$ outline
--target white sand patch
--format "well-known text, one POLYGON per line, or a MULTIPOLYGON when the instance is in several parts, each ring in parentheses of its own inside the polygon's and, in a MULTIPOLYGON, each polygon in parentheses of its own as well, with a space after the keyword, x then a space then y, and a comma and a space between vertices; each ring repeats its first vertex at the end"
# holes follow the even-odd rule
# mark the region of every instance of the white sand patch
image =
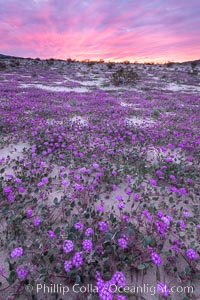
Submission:
POLYGON ((83 126, 87 126, 88 124, 88 120, 85 118, 81 116, 75 116, 70 119, 70 120, 72 123, 73 125, 73 123, 83 126))
POLYGON ((32 78, 31 77, 33 76, 29 75, 20 75, 20 77, 32 78))
POLYGON ((11 160, 13 159, 17 159, 19 156, 19 158, 24 157, 23 153, 23 149, 27 149, 31 147, 30 146, 28 143, 23 143, 22 142, 15 144, 11 144, 8 146, 2 149, 0 149, 0 159, 5 158, 7 158, 9 156, 11 160))
MULTIPOLYGON (((69 78, 65 76, 66 79, 70 81, 72 81, 76 83, 78 83, 84 86, 92 86, 96 85, 97 86, 101 86, 101 85, 104 81, 106 79, 102 78, 94 79, 94 78, 91 80, 75 80, 71 78, 69 78)), ((82 74, 78 76, 84 77, 86 75, 82 74)))
POLYGON ((125 107, 130 107, 134 105, 129 103, 124 102, 120 102, 120 106, 125 107))
POLYGON ((46 121, 48 125, 63 125, 64 124, 64 120, 61 120, 59 121, 52 118, 51 119, 47 119, 46 121))
POLYGON ((57 92, 70 92, 72 91, 80 93, 88 92, 88 89, 85 87, 72 87, 72 88, 60 86, 49 86, 41 84, 21 84, 21 87, 26 88, 30 87, 34 87, 50 91, 57 92))
POLYGON ((132 116, 133 117, 129 117, 125 118, 125 122, 129 125, 131 126, 142 127, 149 127, 153 126, 156 122, 154 120, 150 119, 144 119, 140 117, 132 116))
POLYGON ((10 144, 10 145, 5 147, 2 149, 0 149, 0 160, 4 159, 4 168, 3 166, 4 171, 2 174, 3 177, 6 178, 8 174, 9 175, 14 175, 15 172, 13 166, 13 161, 11 160, 18 160, 24 158, 25 158, 24 150, 30 148, 30 145, 27 143, 23 143, 21 142, 17 144, 10 144), (5 164, 6 162, 6 166, 5 164))
MULTIPOLYGON (((0 265, 2 269, 3 273, 4 276, 0 276, 0 279, 3 286, 5 285, 5 286, 9 285, 7 283, 7 281, 5 277, 9 277, 9 265, 6 259, 8 257, 9 253, 10 252, 6 249, 7 250, 3 250, 3 247, 0 252, 0 265)), ((1 233, 1 236, 2 234, 4 238, 5 236, 5 234, 3 234, 3 228, 5 231, 5 227, 4 223, 3 225, 1 224, 0 226, 1 230, 0 229, 1 233)))
MULTIPOLYGON (((186 155, 182 150, 177 148, 175 149, 168 149, 165 151, 163 151, 154 147, 149 147, 146 152, 146 158, 147 162, 156 163, 158 163, 160 160, 169 161, 173 163, 179 164, 186 161, 186 155)), ((192 164, 189 162, 187 162, 187 164, 192 164)))
POLYGON ((165 115, 170 116, 176 116, 176 113, 172 112, 165 112, 164 111, 165 115))
POLYGON ((200 91, 200 86, 193 86, 180 84, 178 85, 174 83, 170 83, 167 87, 168 90, 175 91, 186 91, 184 90, 188 91, 186 90, 191 91, 200 91))
POLYGON ((122 91, 138 91, 138 89, 136 88, 132 88, 129 86, 117 86, 111 85, 109 86, 101 86, 100 89, 106 91, 119 91, 117 90, 122 91))

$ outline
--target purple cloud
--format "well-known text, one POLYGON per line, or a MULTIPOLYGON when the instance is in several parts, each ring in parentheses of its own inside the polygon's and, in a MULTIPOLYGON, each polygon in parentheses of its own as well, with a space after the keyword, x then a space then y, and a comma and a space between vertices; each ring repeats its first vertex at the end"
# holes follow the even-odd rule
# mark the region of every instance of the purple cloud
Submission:
POLYGON ((154 60, 172 60, 181 61, 191 59, 198 59, 200 51, 200 42, 198 37, 200 33, 199 24, 200 9, 198 0, 192 0, 188 1, 184 0, 160 0, 146 1, 112 0, 108 1, 102 0, 88 0, 83 1, 71 0, 30 0, 24 1, 8 0, 6 1, 0 0, 0 35, 1 41, 0 52, 14 55, 47 58, 52 57, 65 59, 69 57, 80 59, 88 58, 91 59, 102 58, 107 59, 154 60))

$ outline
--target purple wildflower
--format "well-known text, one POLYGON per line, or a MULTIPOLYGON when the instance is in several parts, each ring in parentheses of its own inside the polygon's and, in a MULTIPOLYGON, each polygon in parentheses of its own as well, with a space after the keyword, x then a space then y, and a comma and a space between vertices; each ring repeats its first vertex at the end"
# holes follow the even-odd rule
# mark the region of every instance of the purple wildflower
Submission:
POLYGON ((18 190, 20 194, 21 193, 24 193, 25 189, 23 186, 20 186, 18 190))
POLYGON ((76 252, 73 257, 72 260, 73 265, 77 268, 81 266, 83 264, 83 260, 82 253, 80 252, 76 252))
POLYGON ((52 230, 48 230, 49 237, 53 239, 55 236, 55 232, 52 230))
POLYGON ((39 226, 39 225, 41 221, 40 217, 36 216, 34 219, 34 226, 39 226))
POLYGON ((93 163, 93 167, 94 169, 98 169, 99 167, 99 163, 98 165, 95 161, 95 163, 93 163))
POLYGON ((113 300, 113 293, 111 292, 110 291, 108 283, 107 285, 105 284, 103 288, 99 291, 99 294, 100 300, 113 300))
POLYGON ((94 230, 92 228, 88 228, 85 232, 85 235, 88 237, 94 233, 94 230))
POLYGON ((118 201, 122 201, 123 199, 122 195, 117 195, 116 198, 118 201))
POLYGON ((82 244, 83 248, 83 250, 87 252, 91 252, 92 250, 92 241, 90 240, 84 240, 82 244))
POLYGON ((146 210, 144 210, 143 213, 147 220, 151 221, 152 219, 152 217, 150 213, 146 210))
POLYGON ((127 300, 127 297, 124 295, 122 295, 118 294, 116 300, 127 300))
POLYGON ((106 222, 101 221, 97 224, 99 225, 99 230, 103 232, 105 232, 106 231, 108 227, 106 222))
POLYGON ((129 175, 127 175, 126 179, 127 183, 131 183, 131 176, 129 175))
POLYGON ((167 215, 168 216, 162 216, 161 219, 167 226, 169 226, 171 221, 172 221, 173 218, 171 216, 167 215))
POLYGON ((187 249, 186 251, 186 255, 190 260, 194 260, 198 258, 198 255, 195 250, 190 248, 191 249, 187 249))
POLYGON ((169 296, 169 289, 165 283, 163 282, 158 282, 157 285, 157 292, 160 294, 162 294, 162 296, 167 297, 169 296))
POLYGON ((178 223, 182 231, 183 230, 185 229, 185 224, 183 220, 179 220, 178 223))
POLYGON ((180 194, 185 195, 187 194, 187 192, 185 188, 180 188, 179 191, 180 194))
POLYGON ((16 272, 18 276, 18 277, 20 280, 24 280, 27 276, 28 275, 28 271, 26 269, 19 267, 16 269, 16 272))
POLYGON ((175 187, 173 186, 169 186, 169 188, 168 188, 171 192, 178 193, 179 190, 175 187))
POLYGON ((123 238, 119 238, 118 241, 118 245, 123 249, 127 248, 127 241, 123 238))
POLYGON ((128 196, 130 196, 132 192, 133 191, 129 188, 127 188, 126 191, 125 191, 128 196))
POLYGON ((171 180, 171 182, 172 180, 175 184, 177 180, 175 176, 174 175, 170 175, 169 177, 171 180))
POLYGON ((100 274, 97 270, 95 275, 96 283, 96 287, 97 287, 99 291, 103 289, 104 285, 105 284, 103 279, 102 279, 100 274))
POLYGON ((84 186, 80 184, 76 183, 72 186, 77 190, 80 191, 84 191, 84 186))
POLYGON ((122 221, 123 220, 126 222, 128 222, 129 218, 130 217, 126 215, 122 215, 121 219, 122 217, 122 221))
POLYGON ((180 251, 178 246, 176 245, 172 245, 170 248, 170 249, 175 251, 175 252, 177 255, 180 251))
POLYGON ((133 197, 134 200, 137 201, 139 200, 139 193, 135 193, 133 197))
POLYGON ((126 205, 122 202, 119 202, 117 205, 118 209, 123 209, 125 206, 126 205))
POLYGON ((190 213, 188 211, 184 211, 183 214, 184 217, 190 217, 190 213))
POLYGON ((115 283, 121 287, 125 287, 126 285, 126 279, 125 275, 121 272, 117 271, 113 276, 112 279, 115 283))
POLYGON ((64 263, 64 268, 65 272, 69 272, 72 268, 72 262, 70 260, 66 260, 64 263))
POLYGON ((70 240, 65 240, 63 245, 63 249, 65 253, 69 253, 69 252, 73 251, 74 247, 73 242, 70 240))
POLYGON ((152 260, 154 264, 158 265, 162 264, 162 261, 160 255, 155 252, 152 252, 151 255, 152 260))
POLYGON ((8 196, 8 201, 10 201, 10 202, 14 200, 15 198, 13 193, 9 193, 8 196))
POLYGON ((43 177, 41 181, 43 184, 47 184, 48 182, 48 178, 47 177, 43 177))
POLYGON ((154 179, 150 179, 149 182, 152 186, 156 186, 157 185, 157 181, 154 179))
POLYGON ((155 222, 157 229, 157 230, 160 234, 164 234, 166 231, 168 227, 166 224, 158 220, 155 221, 155 222))
POLYGON ((21 183, 23 181, 19 178, 15 178, 14 181, 16 183, 21 183))
POLYGON ((75 229, 82 230, 84 229, 84 227, 83 223, 79 222, 77 222, 74 226, 75 229))
POLYGON ((96 210, 103 213, 104 211, 104 207, 101 205, 97 205, 96 208, 96 210))
POLYGON ((37 187, 41 187, 45 184, 43 182, 39 182, 37 185, 37 187))
POLYGON ((6 186, 6 188, 5 186, 3 190, 4 192, 5 193, 11 193, 12 191, 12 187, 10 186, 6 186))
POLYGON ((21 257, 23 254, 23 248, 22 247, 18 247, 18 248, 13 249, 10 255, 12 257, 10 258, 21 257))
POLYGON ((113 191, 116 191, 117 189, 117 185, 113 184, 115 185, 112 185, 113 191))
POLYGON ((32 209, 28 209, 26 212, 27 218, 31 218, 33 213, 33 210, 32 209))
POLYGON ((69 183, 69 181, 67 180, 62 180, 62 184, 63 186, 67 186, 69 183))

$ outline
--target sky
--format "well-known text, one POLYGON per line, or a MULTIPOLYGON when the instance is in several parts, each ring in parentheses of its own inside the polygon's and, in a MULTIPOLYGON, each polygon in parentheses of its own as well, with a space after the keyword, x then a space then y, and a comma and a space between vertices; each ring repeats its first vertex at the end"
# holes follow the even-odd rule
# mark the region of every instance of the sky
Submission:
POLYGON ((92 60, 119 61, 158 62, 177 61, 177 62, 200 59, 200 0, 79 0, 0 0, 0 53, 24 57, 65 59, 70 58, 78 60, 88 59, 92 60))

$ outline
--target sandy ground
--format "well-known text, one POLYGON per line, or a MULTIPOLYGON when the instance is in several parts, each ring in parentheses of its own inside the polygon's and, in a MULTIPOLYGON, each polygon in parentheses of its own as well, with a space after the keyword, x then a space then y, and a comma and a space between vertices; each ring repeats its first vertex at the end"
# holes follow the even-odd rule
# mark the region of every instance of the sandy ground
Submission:
MULTIPOLYGON (((49 85, 42 83, 34 83, 28 81, 33 79, 28 75, 20 75, 27 80, 25 84, 21 82, 19 86, 23 89, 32 88, 37 88, 55 92, 70 92, 83 93, 91 91, 94 88, 101 89, 107 91, 118 91, 120 90, 137 91, 143 92, 140 85, 136 87, 116 87, 108 84, 99 68, 95 70, 99 77, 95 79, 95 74, 90 73, 87 77, 83 73, 88 71, 88 67, 84 67, 75 74, 82 80, 77 80, 66 76, 61 80, 56 81, 49 85), (81 85, 78 87, 66 87, 65 84, 70 80, 81 85)), ((155 267, 150 270, 141 272, 134 272, 132 279, 129 273, 128 275, 128 285, 133 288, 136 284, 143 288, 143 295, 141 296, 130 295, 130 299, 142 299, 149 300, 158 299, 154 292, 155 285, 158 280, 158 275, 155 267), (146 287, 146 293, 144 291, 146 287)), ((14 174, 13 165, 14 161, 26 157, 26 152, 24 149, 29 149, 30 145, 27 143, 20 142, 16 144, 10 144, 6 147, 0 148, 0 160, 4 159, 7 163, 7 167, 2 175, 5 177, 14 174)), ((187 161, 185 153, 178 149, 166 152, 161 152, 160 150, 153 147, 149 147, 145 151, 147 159, 147 163, 157 163, 159 159, 172 158, 177 165, 183 160, 187 161)), ((147 127, 154 126, 155 122, 152 118, 147 118, 136 116, 126 117, 126 121, 130 126, 147 127)), ((165 85, 164 89, 171 91, 177 91, 200 92, 200 86, 196 85, 189 85, 179 84, 171 82, 165 85)), ((72 290, 72 286, 68 285, 70 292, 64 296, 60 295, 59 299, 76 300, 81 300, 85 299, 89 300, 98 299, 95 294, 94 296, 89 292, 87 296, 82 294, 81 292, 75 294, 72 290)), ((124 199, 127 199, 124 189, 125 185, 123 183, 118 190, 110 194, 107 200, 104 199, 106 211, 110 211, 113 205, 117 204, 116 195, 120 193, 123 195, 124 199)), ((59 190, 55 188, 52 192, 48 194, 48 204, 52 205, 55 196, 60 200, 65 190, 59 190)), ((71 124, 77 123, 81 126, 88 126, 88 118, 77 115, 71 118, 71 124)), ((159 83, 160 77, 154 75, 155 70, 152 68, 153 72, 147 74, 150 80, 149 84, 153 83, 153 88, 159 88, 159 83)), ((5 275, 8 275, 8 263, 4 260, 7 254, 5 250, 0 250, 0 264, 6 271, 5 275)), ((137 111, 143 110, 143 108, 136 104, 132 104, 125 101, 119 101, 119 106, 125 107, 132 107, 137 111)), ((172 282, 174 280, 167 274, 166 270, 161 270, 160 276, 159 280, 168 282, 172 282)), ((48 294, 41 291, 37 297, 38 300, 49 299, 57 299, 54 295, 48 294)), ((171 296, 171 300, 183 300, 184 296, 182 293, 177 293, 171 296)), ((59 168, 56 165, 50 175, 53 178, 58 178, 59 168)), ((200 283, 195 293, 193 299, 200 300, 200 283)), ((177 286, 186 286, 186 282, 184 284, 178 279, 172 283, 177 286)), ((59 121, 50 118, 46 120, 49 125, 54 124, 59 121)), ((18 300, 30 299, 30 293, 27 292, 27 297, 23 296, 18 300)), ((166 112, 164 113, 172 117, 177 114, 173 112, 166 112)), ((130 210, 130 203, 126 202, 126 210, 130 210)), ((1 235, 5 224, 0 223, 1 235)), ((27 117, 31 114, 31 110, 26 110, 27 117)), ((6 280, 2 279, 3 286, 6 286, 6 280)), ((180 264, 184 267, 184 261, 180 260, 180 264)), ((51 69, 54 71, 59 68, 56 67, 51 69)), ((9 77, 10 73, 4 75, 9 77)), ((4 78, 5 83, 8 79, 4 78)), ((169 72, 173 71, 172 67, 169 72)))

